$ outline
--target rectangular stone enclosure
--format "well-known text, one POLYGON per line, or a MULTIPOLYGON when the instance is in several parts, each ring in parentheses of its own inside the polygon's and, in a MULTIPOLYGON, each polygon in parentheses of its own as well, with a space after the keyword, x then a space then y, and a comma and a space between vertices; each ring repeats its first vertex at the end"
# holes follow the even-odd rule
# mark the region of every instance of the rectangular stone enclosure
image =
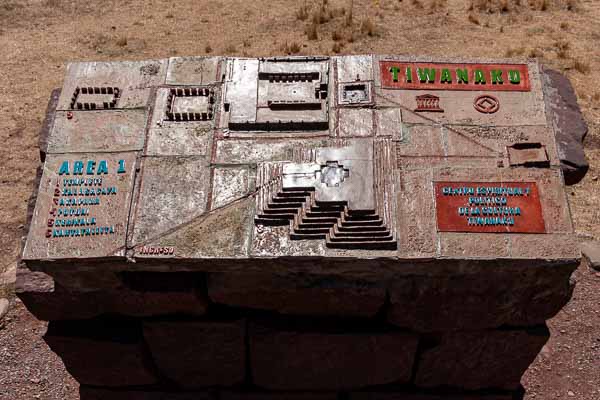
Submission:
POLYGON ((534 61, 437 59, 403 56, 359 55, 355 56, 262 58, 188 57, 132 62, 70 63, 63 87, 50 103, 40 142, 41 164, 30 205, 27 236, 19 265, 18 294, 38 318, 51 321, 45 339, 82 386, 81 399, 298 398, 509 399, 519 391, 520 377, 549 337, 545 324, 571 297, 570 275, 581 260, 563 185, 569 173, 560 136, 567 135, 564 111, 570 85, 534 61))

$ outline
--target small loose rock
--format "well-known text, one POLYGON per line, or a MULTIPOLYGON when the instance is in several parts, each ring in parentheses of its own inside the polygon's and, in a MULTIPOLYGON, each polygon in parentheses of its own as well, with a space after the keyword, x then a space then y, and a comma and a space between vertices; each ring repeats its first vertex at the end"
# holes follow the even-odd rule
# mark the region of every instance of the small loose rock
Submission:
POLYGON ((4 298, 0 298, 0 320, 5 316, 8 311, 9 303, 9 301, 8 300, 4 298))
POLYGON ((595 270, 600 271, 600 242, 586 242, 581 245, 581 251, 584 258, 588 265, 595 270))

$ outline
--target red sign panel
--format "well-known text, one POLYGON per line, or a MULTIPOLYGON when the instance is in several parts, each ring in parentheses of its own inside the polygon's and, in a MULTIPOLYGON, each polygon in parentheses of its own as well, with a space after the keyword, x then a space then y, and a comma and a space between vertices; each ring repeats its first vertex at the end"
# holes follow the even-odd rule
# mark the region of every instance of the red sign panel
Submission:
POLYGON ((380 61, 382 87, 389 89, 447 90, 500 91, 530 91, 530 82, 527 64, 470 64, 448 63, 432 63, 380 61))
POLYGON ((438 231, 447 232, 475 232, 510 233, 544 233, 545 229, 538 189, 536 183, 530 182, 435 182, 437 221, 438 231))

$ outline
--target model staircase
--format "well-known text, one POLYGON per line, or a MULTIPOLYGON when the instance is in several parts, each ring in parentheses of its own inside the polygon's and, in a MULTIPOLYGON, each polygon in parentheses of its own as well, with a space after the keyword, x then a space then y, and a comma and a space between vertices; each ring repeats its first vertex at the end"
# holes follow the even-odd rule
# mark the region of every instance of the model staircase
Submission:
POLYGON ((332 228, 327 239, 327 246, 331 248, 345 249, 394 250, 398 247, 393 234, 379 215, 374 211, 353 211, 346 208, 342 216, 332 228))
POLYGON ((310 205, 302 208, 293 221, 290 237, 295 240, 316 239, 326 239, 331 230, 342 216, 346 206, 344 202, 339 203, 333 202, 315 202, 310 205))
POLYGON ((264 204, 261 212, 256 215, 255 219, 255 223, 270 226, 282 226, 289 225, 290 221, 294 219, 297 214, 299 209, 302 209, 304 204, 309 201, 314 192, 314 188, 281 188, 279 192, 270 193, 270 198, 265 206, 264 204))
POLYGON ((314 188, 285 188, 273 195, 268 203, 255 218, 255 223, 271 226, 280 226, 291 225, 290 239, 295 240, 326 240, 327 247, 342 249, 367 249, 394 250, 397 246, 395 238, 380 216, 374 210, 367 210, 353 211, 348 209, 346 202, 318 202, 314 200, 314 188))
POLYGON ((318 239, 325 239, 329 248, 350 249, 396 249, 396 242, 392 234, 378 214, 371 210, 354 211, 349 210, 345 202, 319 202, 307 208, 303 207, 293 220, 291 238, 295 240, 318 239))
POLYGON ((283 187, 282 170, 281 165, 270 165, 263 165, 259 172, 259 181, 266 182, 257 190, 257 213, 255 217, 255 224, 270 226, 290 226, 290 239, 295 240, 326 240, 326 246, 330 248, 342 249, 395 250, 398 246, 393 232, 388 226, 386 218, 382 217, 376 210, 350 210, 346 201, 316 201, 314 187, 283 187))

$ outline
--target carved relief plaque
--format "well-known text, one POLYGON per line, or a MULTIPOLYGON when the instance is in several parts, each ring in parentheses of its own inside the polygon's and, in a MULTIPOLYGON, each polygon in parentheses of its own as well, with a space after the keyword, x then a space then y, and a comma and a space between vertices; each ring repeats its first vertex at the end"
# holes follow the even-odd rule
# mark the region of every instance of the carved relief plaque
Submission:
POLYGON ((437 222, 438 231, 446 232, 545 233, 545 227, 538 188, 535 182, 434 182, 435 187, 437 222))
POLYGON ((393 89, 442 90, 505 91, 530 91, 530 82, 527 64, 477 64, 403 62, 387 61, 380 61, 382 88, 393 89))

